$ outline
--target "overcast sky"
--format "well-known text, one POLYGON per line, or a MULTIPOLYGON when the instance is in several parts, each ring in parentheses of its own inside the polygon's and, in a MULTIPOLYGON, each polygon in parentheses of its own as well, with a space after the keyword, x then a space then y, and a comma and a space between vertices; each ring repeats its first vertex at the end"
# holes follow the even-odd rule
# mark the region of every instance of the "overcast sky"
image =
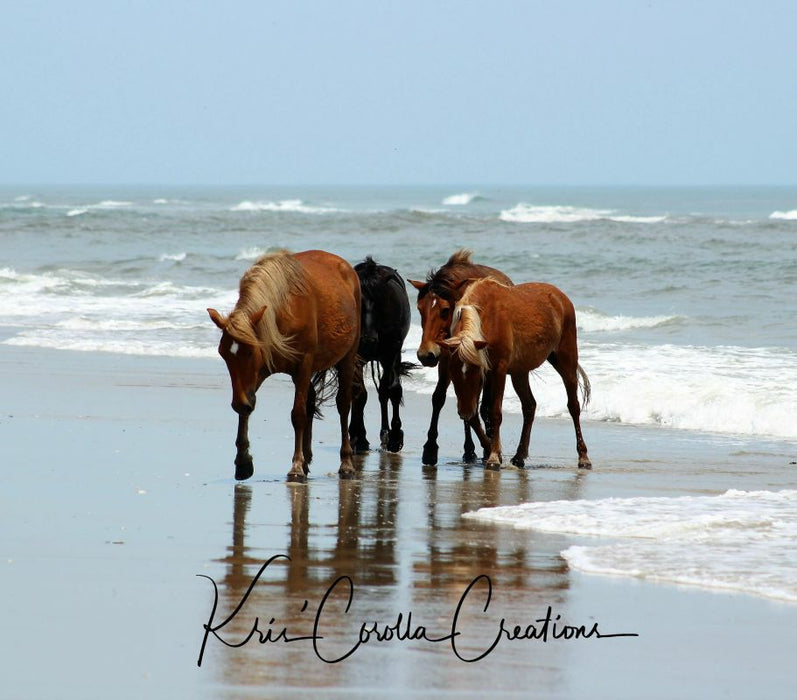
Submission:
POLYGON ((532 0, 465 2, 426 0, 298 0, 247 2, 120 1, 7 2, 0 13, 0 183, 303 184, 797 184, 797 3, 792 0, 532 0))

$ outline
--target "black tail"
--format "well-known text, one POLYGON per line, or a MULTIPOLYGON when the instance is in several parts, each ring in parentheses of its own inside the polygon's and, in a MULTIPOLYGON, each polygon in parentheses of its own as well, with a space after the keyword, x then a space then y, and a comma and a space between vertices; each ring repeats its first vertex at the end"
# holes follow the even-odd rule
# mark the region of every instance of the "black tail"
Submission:
MULTIPOLYGON (((410 376, 412 371, 417 369, 421 366, 412 362, 402 362, 399 363, 399 369, 398 373, 400 378, 410 376)), ((378 381, 381 380, 381 367, 377 361, 371 361, 367 363, 371 370, 371 377, 375 388, 378 388, 378 381)), ((365 374, 363 371, 363 378, 365 374)))
POLYGON ((311 382, 315 395, 314 417, 323 418, 321 407, 337 394, 338 386, 338 373, 335 367, 329 369, 320 371, 314 374, 311 382))

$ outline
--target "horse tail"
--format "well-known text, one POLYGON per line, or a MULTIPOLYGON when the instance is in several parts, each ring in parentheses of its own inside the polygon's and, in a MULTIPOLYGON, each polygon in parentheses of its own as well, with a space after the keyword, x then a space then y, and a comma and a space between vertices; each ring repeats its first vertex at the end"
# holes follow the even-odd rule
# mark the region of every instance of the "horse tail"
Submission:
POLYGON ((410 362, 406 362, 402 361, 399 366, 399 376, 404 377, 409 377, 413 371, 421 367, 416 363, 410 362))
POLYGON ((577 370, 579 377, 579 384, 581 385, 582 393, 582 408, 585 408, 589 403, 591 396, 591 383, 586 373, 579 363, 577 366, 577 370))
POLYGON ((321 406, 328 402, 337 393, 338 385, 338 373, 336 368, 332 367, 315 373, 312 378, 311 383, 316 395, 314 410, 314 416, 317 418, 323 418, 321 410, 321 406))
MULTIPOLYGON (((417 363, 401 361, 398 366, 398 378, 410 377, 412 372, 420 367, 417 363)), ((378 361, 373 360, 362 365, 369 365, 371 372, 371 377, 376 389, 379 380, 381 380, 381 367, 378 361)))

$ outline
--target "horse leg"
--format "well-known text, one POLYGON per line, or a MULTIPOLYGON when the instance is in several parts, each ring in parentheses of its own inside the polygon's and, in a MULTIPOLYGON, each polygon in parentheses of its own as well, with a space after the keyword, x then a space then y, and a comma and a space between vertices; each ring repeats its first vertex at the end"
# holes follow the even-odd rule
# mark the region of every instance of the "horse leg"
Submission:
POLYGON ((476 461, 476 455, 474 442, 472 436, 471 427, 473 419, 469 421, 463 421, 464 433, 465 437, 464 438, 462 462, 466 463, 472 463, 476 461))
MULTIPOLYGON (((490 446, 490 441, 477 415, 475 415, 465 424, 470 426, 476 435, 485 454, 485 460, 489 454, 490 446)), ((473 455, 475 462, 475 451, 473 455)))
POLYGON ((352 402, 352 390, 356 368, 356 362, 357 344, 337 365, 338 375, 338 386, 336 398, 336 405, 340 420, 341 440, 340 457, 341 461, 339 472, 340 478, 349 478, 355 475, 352 457, 353 452, 349 437, 348 428, 349 414, 352 402))
POLYGON ((447 359, 441 357, 438 366, 438 381, 432 396, 432 414, 430 424, 427 435, 427 440, 423 447, 422 460, 422 465, 435 466, 438 459, 438 445, 437 443, 439 414, 445 402, 447 389, 450 382, 447 359))
POLYGON ((244 480, 250 478, 254 472, 253 460, 249 452, 248 425, 250 413, 239 413, 238 418, 238 426, 235 444, 237 449, 236 457, 234 461, 235 467, 235 480, 244 480))
POLYGON ((489 439, 492 435, 492 429, 490 413, 491 409, 492 381, 490 372, 488 372, 485 377, 483 384, 480 412, 484 426, 485 433, 489 439))
POLYGON ((355 380, 353 389, 352 416, 349 431, 350 443, 355 454, 362 454, 370 451, 370 445, 366 436, 366 429, 364 421, 364 409, 368 398, 367 391, 365 384, 365 369, 363 364, 358 363, 355 372, 355 380))
POLYGON ((521 402, 523 419, 523 424, 520 439, 515 456, 511 459, 511 463, 517 467, 523 468, 527 457, 531 431, 537 405, 530 388, 528 373, 521 372, 516 374, 511 375, 512 384, 521 402))
POLYGON ((378 396, 380 407, 380 445, 382 449, 386 449, 388 440, 389 428, 388 410, 389 396, 389 390, 391 379, 392 369, 392 365, 388 363, 379 363, 383 366, 378 387, 378 396))
POLYGON ((502 403, 506 379, 506 365, 502 362, 496 367, 492 373, 493 376, 491 416, 493 433, 491 437, 490 452, 485 466, 489 469, 499 470, 501 466, 502 460, 500 434, 500 427, 502 420, 502 403))
POLYGON ((311 380, 311 374, 309 370, 310 363, 306 362, 293 378, 295 389, 294 403, 291 413, 291 419, 295 435, 295 444, 292 465, 287 477, 289 481, 305 481, 309 470, 305 461, 303 452, 304 436, 308 421, 307 407, 311 380))
POLYGON ((311 380, 308 390, 306 409, 307 421, 303 437, 303 447, 304 467, 305 473, 309 472, 309 466, 313 459, 312 446, 312 439, 313 423, 316 411, 316 391, 311 380))
POLYGON ((392 370, 392 377, 388 387, 389 398, 392 406, 392 417, 387 442, 387 450, 390 452, 398 452, 403 448, 404 440, 404 436, 400 414, 400 407, 402 403, 403 395, 403 389, 401 383, 401 355, 398 353, 393 363, 392 370))
POLYGON ((577 355, 564 351, 561 347, 548 357, 548 361, 561 376, 566 390, 568 409, 574 424, 578 457, 578 468, 591 469, 591 461, 588 455, 587 448, 582 436, 580 424, 580 404, 578 398, 578 374, 580 370, 577 359, 577 355))

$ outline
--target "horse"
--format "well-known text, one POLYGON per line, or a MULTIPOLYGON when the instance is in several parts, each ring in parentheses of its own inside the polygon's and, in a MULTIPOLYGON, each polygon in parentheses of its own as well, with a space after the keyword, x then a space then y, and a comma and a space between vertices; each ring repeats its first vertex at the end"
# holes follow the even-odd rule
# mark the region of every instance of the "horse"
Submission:
MULTIPOLYGON (((451 381, 449 371, 448 354, 441 352, 440 344, 449 334, 452 312, 467 284, 476 279, 490 276, 508 285, 512 285, 512 280, 506 275, 493 267, 472 263, 472 250, 460 249, 454 253, 442 267, 429 273, 425 282, 408 280, 418 291, 417 307, 421 316, 423 335, 416 355, 423 366, 438 367, 438 381, 432 396, 432 414, 426 442, 423 447, 422 464, 429 466, 436 465, 438 457, 438 422, 440 412, 445 402, 447 389, 451 381)), ((470 463, 477 460, 471 433, 472 427, 483 446, 487 442, 475 413, 465 423, 465 438, 463 460, 470 463)), ((488 435, 491 429, 486 412, 488 435)), ((489 393, 489 381, 484 390, 489 393)))
POLYGON ((536 403, 529 384, 529 373, 547 360, 561 376, 566 390, 568 409, 574 424, 579 468, 590 469, 591 464, 581 431, 578 386, 582 387, 584 406, 588 403, 590 395, 589 379, 578 361, 576 315, 572 302, 561 290, 551 284, 533 283, 507 286, 493 279, 488 278, 472 282, 455 307, 451 327, 451 337, 440 342, 450 351, 450 371, 456 394, 459 415, 465 420, 475 415, 480 387, 487 372, 492 378, 492 392, 490 410, 493 430, 487 468, 500 469, 502 459, 500 436, 503 394, 508 373, 522 406, 523 423, 520 441, 511 463, 522 469, 528 456, 529 439, 536 409, 536 403))
POLYGON ((352 451, 347 429, 360 333, 361 291, 358 277, 348 262, 329 252, 313 250, 293 254, 284 250, 260 258, 241 278, 238 302, 226 318, 213 308, 207 309, 210 318, 222 332, 218 350, 227 365, 232 385, 232 408, 239 415, 236 441, 235 478, 243 481, 254 474, 253 460, 249 452, 248 420, 255 407, 257 390, 266 378, 275 373, 285 373, 292 377, 295 389, 291 418, 296 440, 288 481, 305 481, 312 458, 312 424, 326 379, 326 371, 333 368, 337 374, 336 404, 341 424, 340 477, 353 477, 352 451))
MULTIPOLYGON (((398 452, 403 448, 404 436, 399 410, 403 394, 401 378, 408 375, 414 364, 401 361, 402 346, 410 327, 410 304, 403 279, 394 268, 379 264, 369 256, 353 267, 359 278, 362 292, 361 330, 358 367, 361 372, 365 363, 370 363, 372 378, 376 374, 375 365, 381 368, 378 386, 378 395, 381 412, 380 442, 382 448, 390 452, 398 452), (392 403, 392 419, 388 423, 388 402, 392 403)), ((363 413, 367 398, 367 391, 361 375, 355 386, 349 434, 354 453, 362 453, 371 449, 367 439, 363 413)))

